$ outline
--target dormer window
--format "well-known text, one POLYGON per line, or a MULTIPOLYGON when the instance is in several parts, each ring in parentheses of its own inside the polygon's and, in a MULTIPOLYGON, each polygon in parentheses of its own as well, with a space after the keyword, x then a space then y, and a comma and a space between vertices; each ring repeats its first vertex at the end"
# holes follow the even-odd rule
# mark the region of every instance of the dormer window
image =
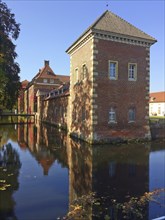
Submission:
POLYGON ((155 97, 151 97, 150 100, 153 102, 155 99, 155 97))

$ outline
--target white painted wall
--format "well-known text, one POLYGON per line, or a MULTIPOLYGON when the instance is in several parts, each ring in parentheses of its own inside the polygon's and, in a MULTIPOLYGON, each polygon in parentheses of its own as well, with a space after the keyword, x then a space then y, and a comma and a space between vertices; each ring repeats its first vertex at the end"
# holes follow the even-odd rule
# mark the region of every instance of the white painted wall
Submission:
POLYGON ((165 116, 165 102, 161 102, 163 103, 149 103, 149 115, 151 116, 155 115, 160 116, 165 116))

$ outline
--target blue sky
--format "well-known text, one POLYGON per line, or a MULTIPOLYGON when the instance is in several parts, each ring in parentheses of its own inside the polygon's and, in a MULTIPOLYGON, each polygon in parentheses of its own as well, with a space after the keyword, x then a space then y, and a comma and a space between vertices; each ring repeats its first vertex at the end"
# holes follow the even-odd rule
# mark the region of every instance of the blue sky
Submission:
POLYGON ((148 34, 157 39, 158 42, 151 47, 150 75, 151 73, 150 82, 150 91, 152 92, 165 90, 164 52, 165 48, 164 41, 165 36, 164 23, 165 18, 164 14, 165 10, 165 4, 164 0, 155 0, 145 1, 141 0, 137 1, 131 0, 127 1, 123 0, 114 0, 108 1, 104 0, 92 1, 85 0, 81 1, 62 1, 64 0, 58 1, 54 0, 50 1, 29 0, 25 1, 21 0, 3 0, 5 2, 15 15, 17 22, 21 24, 21 30, 19 38, 15 43, 17 46, 16 50, 18 55, 17 61, 20 65, 21 71, 20 75, 21 81, 26 79, 30 81, 38 71, 38 70, 44 66, 44 60, 49 60, 51 68, 53 69, 56 74, 69 75, 70 63, 69 56, 65 51, 104 11, 108 9, 148 34), (108 2, 108 7, 106 6, 108 2))

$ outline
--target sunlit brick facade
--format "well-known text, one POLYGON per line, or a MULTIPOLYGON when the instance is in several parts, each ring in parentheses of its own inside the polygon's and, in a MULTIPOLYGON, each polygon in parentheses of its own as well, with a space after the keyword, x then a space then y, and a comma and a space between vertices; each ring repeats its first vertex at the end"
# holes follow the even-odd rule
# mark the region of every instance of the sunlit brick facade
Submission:
MULTIPOLYGON (((114 14, 106 10, 101 17, 82 34, 66 51, 70 56, 70 87, 66 102, 68 106, 65 106, 67 118, 66 123, 68 131, 70 135, 86 141, 90 143, 111 143, 125 141, 135 139, 150 139, 149 116, 149 93, 150 71, 150 46, 156 42, 156 40, 114 14)), ((54 101, 51 99, 44 100, 44 106, 40 112, 39 116, 41 120, 61 125, 60 121, 64 119, 60 112, 57 118, 54 113, 56 107, 62 108, 63 103, 59 99, 64 99, 65 95, 60 97, 54 93, 54 101), (44 115, 47 115, 46 120, 44 115)))

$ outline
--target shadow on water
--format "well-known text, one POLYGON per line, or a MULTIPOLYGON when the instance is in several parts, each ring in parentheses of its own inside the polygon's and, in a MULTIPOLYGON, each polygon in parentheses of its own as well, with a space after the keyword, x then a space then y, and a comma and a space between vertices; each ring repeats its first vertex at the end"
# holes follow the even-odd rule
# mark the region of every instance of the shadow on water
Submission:
MULTIPOLYGON (((5 183, 9 185, 4 191, 0 191, 0 199, 5 198, 3 193, 7 193, 9 198, 7 203, 0 204, 0 216, 6 216, 3 220, 7 220, 7 216, 10 215, 15 219, 22 220, 22 219, 29 220, 37 219, 44 220, 62 218, 68 213, 73 211, 73 204, 88 195, 88 199, 84 213, 76 219, 107 219, 116 220, 124 219, 121 212, 117 212, 112 201, 116 201, 116 204, 123 204, 128 201, 133 197, 138 198, 148 192, 159 187, 165 188, 165 184, 162 179, 154 182, 158 175, 154 172, 156 168, 160 171, 160 166, 165 165, 163 159, 159 160, 159 164, 155 162, 155 155, 159 152, 165 155, 165 150, 164 143, 158 143, 119 145, 103 145, 91 146, 83 142, 78 142, 73 140, 63 131, 59 130, 55 127, 42 124, 35 125, 31 124, 22 124, 17 126, 16 131, 14 126, 6 126, 0 127, 1 141, 2 148, 0 148, 1 156, 0 160, 1 164, 0 172, 8 178, 13 178, 13 182, 1 176, 0 180, 5 180, 6 182, 1 181, 1 185, 5 183), (15 165, 12 171, 7 172, 3 166, 5 160, 4 151, 9 152, 14 156, 9 159, 15 159, 17 163, 12 160, 15 165), (20 152, 20 159, 16 149, 12 148, 12 141, 17 141, 20 152), (91 192, 95 192, 95 198, 99 198, 97 201, 89 197, 91 192), (20 189, 23 184, 28 192, 24 193, 20 189), (21 173, 18 184, 19 169, 21 173), (15 190, 17 192, 14 197, 12 195, 15 190), (11 172, 15 175, 8 176, 11 172), (24 167, 26 168, 21 168, 21 162, 24 167), (24 200, 24 204, 20 203, 24 200), (25 197, 30 198, 25 200, 25 197), (34 185, 36 187, 34 192, 34 185), (11 190, 13 184, 13 189, 11 190)), ((157 204, 146 203, 143 207, 141 218, 132 215, 126 218, 131 220, 138 219, 150 220, 164 214, 165 210, 162 206, 158 211, 157 204)), ((81 200, 81 204, 76 206, 77 210, 81 209, 81 205, 85 202, 81 200)), ((164 175, 162 170, 160 175, 164 175)))

